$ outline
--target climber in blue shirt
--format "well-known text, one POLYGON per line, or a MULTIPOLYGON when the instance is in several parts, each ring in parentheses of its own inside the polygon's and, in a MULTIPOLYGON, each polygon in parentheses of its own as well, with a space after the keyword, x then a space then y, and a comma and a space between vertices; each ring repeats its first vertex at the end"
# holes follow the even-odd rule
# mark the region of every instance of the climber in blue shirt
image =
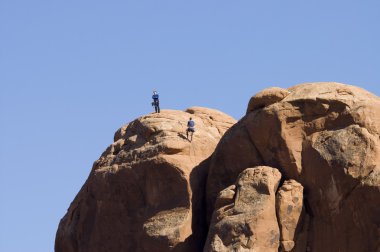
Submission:
POLYGON ((152 106, 156 107, 155 108, 155 111, 156 113, 160 113, 159 100, 159 93, 158 95, 157 91, 153 91, 153 94, 152 99, 153 99, 152 106))
POLYGON ((189 139, 189 131, 190 133, 190 142, 192 141, 192 137, 194 132, 195 132, 195 122, 192 120, 191 116, 187 124, 187 128, 186 133, 187 139, 189 139))

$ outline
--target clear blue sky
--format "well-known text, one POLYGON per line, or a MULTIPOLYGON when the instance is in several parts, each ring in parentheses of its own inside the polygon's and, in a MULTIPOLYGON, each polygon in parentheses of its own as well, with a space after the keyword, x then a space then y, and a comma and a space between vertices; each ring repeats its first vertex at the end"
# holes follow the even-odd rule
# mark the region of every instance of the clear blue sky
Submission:
POLYGON ((380 1, 337 0, 237 1, 186 1, 180 0, 164 1, 86 1, 0 0, 0 252, 53 251, 54 240, 59 221, 89 174, 92 164, 112 141, 113 133, 123 124, 137 117, 151 112, 150 99, 152 90, 157 89, 161 96, 161 108, 182 109, 195 105, 216 108, 239 119, 243 115, 250 96, 263 88, 271 86, 287 87, 301 82, 334 81, 355 84, 380 96, 380 1))

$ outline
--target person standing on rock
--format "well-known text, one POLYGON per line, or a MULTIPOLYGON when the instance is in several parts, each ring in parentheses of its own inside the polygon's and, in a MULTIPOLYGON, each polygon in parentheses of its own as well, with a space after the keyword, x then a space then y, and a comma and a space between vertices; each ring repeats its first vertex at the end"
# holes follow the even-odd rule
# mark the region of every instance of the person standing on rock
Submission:
POLYGON ((155 108, 155 111, 156 113, 160 113, 159 100, 159 93, 158 95, 157 91, 153 91, 153 94, 152 99, 153 99, 152 106, 156 107, 155 108))
POLYGON ((187 127, 186 134, 188 141, 189 139, 189 131, 190 133, 190 143, 192 140, 193 134, 195 131, 195 123, 190 116, 188 123, 187 122, 187 127))

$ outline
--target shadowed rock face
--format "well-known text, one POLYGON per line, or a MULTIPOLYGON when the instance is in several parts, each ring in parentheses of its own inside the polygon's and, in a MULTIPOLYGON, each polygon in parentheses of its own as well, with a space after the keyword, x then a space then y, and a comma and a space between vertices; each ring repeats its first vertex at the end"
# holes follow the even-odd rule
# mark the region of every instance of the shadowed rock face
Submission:
POLYGON ((151 114, 140 118, 119 129, 115 134, 114 142, 95 163, 88 179, 70 206, 67 213, 60 222, 56 237, 55 251, 60 252, 89 251, 93 252, 100 251, 197 251, 202 250, 207 228, 202 212, 204 207, 202 198, 206 175, 207 158, 211 155, 224 132, 235 123, 234 119, 216 110, 194 107, 185 112, 170 110, 163 111, 159 114, 151 114), (191 143, 186 138, 186 125, 190 115, 196 123, 196 132, 191 143))
POLYGON ((299 226, 303 227, 302 234, 306 249, 313 251, 378 251, 380 247, 380 180, 379 176, 380 162, 380 99, 364 90, 356 87, 335 83, 309 83, 295 86, 286 90, 276 89, 261 92, 251 99, 246 116, 230 129, 221 140, 212 157, 207 184, 207 213, 210 221, 218 193, 235 182, 239 174, 247 168, 262 165, 268 165, 279 169, 285 179, 293 179, 304 186, 305 216, 299 226))

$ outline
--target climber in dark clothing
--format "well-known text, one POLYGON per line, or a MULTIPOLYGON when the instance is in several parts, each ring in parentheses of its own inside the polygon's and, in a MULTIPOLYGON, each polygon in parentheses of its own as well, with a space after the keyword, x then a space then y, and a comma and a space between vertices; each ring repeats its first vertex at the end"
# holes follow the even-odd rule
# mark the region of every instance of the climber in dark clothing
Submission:
POLYGON ((191 116, 187 124, 187 128, 186 133, 187 139, 189 139, 189 131, 190 133, 190 142, 192 141, 192 137, 194 132, 195 132, 195 122, 192 120, 191 116))
POLYGON ((156 113, 160 113, 159 100, 159 93, 158 95, 157 91, 153 91, 153 94, 152 99, 153 99, 152 106, 156 107, 155 108, 155 111, 156 113))

